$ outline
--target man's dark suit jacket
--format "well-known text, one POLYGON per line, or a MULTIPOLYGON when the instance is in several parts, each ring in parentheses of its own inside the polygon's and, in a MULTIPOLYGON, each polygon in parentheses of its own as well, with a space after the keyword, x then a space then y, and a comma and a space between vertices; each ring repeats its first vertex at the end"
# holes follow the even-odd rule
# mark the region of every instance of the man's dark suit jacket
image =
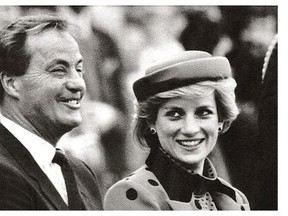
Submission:
MULTIPOLYGON (((53 185, 45 174, 38 165, 26 148, 0 123, 0 209, 5 210, 68 210, 68 207, 63 200, 53 185)), ((75 173, 79 191, 87 210, 102 210, 102 199, 98 187, 96 178, 88 167, 81 161, 75 158, 68 158, 75 173)))

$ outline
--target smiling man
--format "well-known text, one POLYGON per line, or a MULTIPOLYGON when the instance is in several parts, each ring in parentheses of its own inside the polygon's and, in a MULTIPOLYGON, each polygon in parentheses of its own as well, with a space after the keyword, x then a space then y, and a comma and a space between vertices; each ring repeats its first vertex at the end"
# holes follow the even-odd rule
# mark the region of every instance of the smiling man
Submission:
POLYGON ((72 168, 72 174, 68 178, 62 165, 55 159, 57 142, 66 133, 79 125, 82 120, 80 112, 81 101, 86 89, 83 77, 82 57, 77 43, 67 30, 67 23, 63 20, 53 17, 45 17, 23 17, 1 30, 0 41, 0 108, 1 112, 0 117, 0 209, 45 209, 66 210, 103 209, 97 181, 95 176, 83 162, 70 156, 64 157, 68 159, 68 166, 72 168))

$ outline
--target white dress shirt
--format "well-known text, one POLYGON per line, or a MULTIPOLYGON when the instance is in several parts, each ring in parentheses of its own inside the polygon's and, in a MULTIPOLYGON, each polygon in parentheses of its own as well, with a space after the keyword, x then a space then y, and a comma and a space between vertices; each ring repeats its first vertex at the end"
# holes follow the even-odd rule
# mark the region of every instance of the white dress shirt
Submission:
POLYGON ((0 113, 0 120, 1 124, 13 134, 23 145, 30 153, 36 162, 42 170, 47 176, 55 187, 67 205, 68 203, 67 192, 63 175, 61 171, 61 167, 57 164, 52 162, 53 158, 55 154, 56 150, 52 145, 43 139, 27 130, 9 119, 5 117, 0 113))

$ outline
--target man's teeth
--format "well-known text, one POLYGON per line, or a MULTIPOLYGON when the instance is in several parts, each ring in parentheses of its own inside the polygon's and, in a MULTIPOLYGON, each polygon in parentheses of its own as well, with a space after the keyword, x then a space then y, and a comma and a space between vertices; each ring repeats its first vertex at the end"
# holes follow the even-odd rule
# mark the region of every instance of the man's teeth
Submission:
POLYGON ((78 100, 68 100, 68 103, 74 104, 78 104, 78 100))

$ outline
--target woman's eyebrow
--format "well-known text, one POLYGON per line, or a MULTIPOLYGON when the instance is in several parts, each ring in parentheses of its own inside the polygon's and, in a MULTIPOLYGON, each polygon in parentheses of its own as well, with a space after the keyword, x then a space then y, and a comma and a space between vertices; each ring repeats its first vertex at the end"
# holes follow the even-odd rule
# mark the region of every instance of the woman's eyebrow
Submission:
POLYGON ((165 106, 162 108, 166 110, 173 109, 182 109, 182 107, 175 105, 167 105, 169 106, 165 106))
POLYGON ((216 106, 208 104, 206 105, 202 105, 198 107, 197 108, 197 109, 206 108, 211 108, 209 109, 214 108, 212 109, 216 108, 216 106))

